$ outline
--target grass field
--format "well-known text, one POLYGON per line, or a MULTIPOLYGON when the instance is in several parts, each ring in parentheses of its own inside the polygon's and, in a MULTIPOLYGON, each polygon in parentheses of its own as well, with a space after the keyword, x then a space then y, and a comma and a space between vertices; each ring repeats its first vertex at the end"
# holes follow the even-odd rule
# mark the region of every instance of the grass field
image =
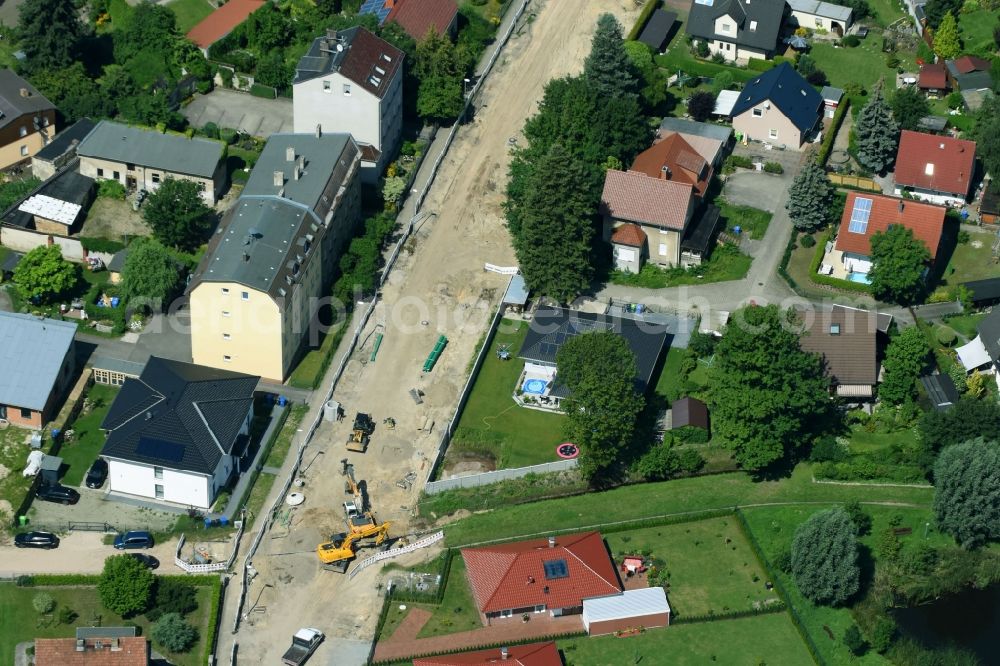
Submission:
MULTIPOLYGON (((868 89, 878 81, 880 77, 884 77, 887 92, 895 89, 895 70, 886 66, 885 57, 881 50, 881 42, 877 36, 873 35, 862 41, 860 46, 853 48, 837 48, 825 42, 814 42, 808 54, 814 58, 819 68, 824 71, 830 81, 830 85, 843 88, 847 83, 858 82, 868 89)), ((900 52, 896 54, 900 61, 900 66, 911 70, 915 65, 915 58, 913 54, 900 52)))
POLYGON ((692 624, 684 624, 648 631, 643 634, 623 639, 610 636, 591 638, 585 637, 557 642, 564 653, 567 666, 621 666, 627 664, 639 664, 646 666, 668 663, 672 666, 689 666, 714 663, 738 666, 797 666, 813 663, 811 658, 789 617, 785 612, 740 619, 692 624))
POLYGON ((983 9, 976 11, 958 14, 959 30, 963 45, 963 53, 980 55, 988 58, 993 56, 996 49, 996 45, 993 39, 993 30, 1000 18, 1000 11, 983 9))
POLYGON ((329 366, 336 349, 348 328, 350 318, 334 330, 328 331, 324 336, 318 348, 312 349, 305 353, 288 378, 288 384, 294 387, 312 390, 318 386, 329 366))
POLYGON ((765 589, 766 574, 759 564, 733 516, 608 534, 606 539, 616 560, 627 554, 642 553, 662 561, 669 578, 668 592, 673 617, 754 609, 754 602, 761 604, 770 599, 778 599, 776 594, 765 589))
POLYGON ((562 440, 563 415, 519 407, 511 398, 524 363, 516 358, 528 331, 528 323, 505 319, 501 323, 490 351, 487 355, 460 420, 450 448, 453 452, 474 451, 494 456, 498 468, 513 468, 557 460, 555 448, 562 440), (501 361, 493 351, 503 344, 509 345, 513 359, 501 361))
POLYGON ((960 284, 969 281, 991 278, 1000 276, 1000 265, 993 261, 992 250, 992 244, 995 239, 994 234, 984 233, 972 233, 970 242, 960 244, 956 246, 939 284, 948 286, 960 284))
POLYGON ((175 13, 177 21, 177 26, 180 32, 185 34, 207 16, 212 13, 213 9, 207 0, 171 0, 166 6, 175 13))
POLYGON ((731 245, 719 245, 713 251, 708 260, 700 265, 687 270, 679 269, 664 269, 647 262, 638 273, 626 273, 619 271, 614 271, 611 276, 611 283, 655 289, 736 280, 741 279, 746 276, 752 261, 751 257, 747 256, 731 245))
POLYGON ((747 206, 734 205, 720 200, 716 202, 721 211, 721 216, 725 221, 725 229, 733 233, 734 227, 739 226, 742 233, 747 235, 752 239, 761 240, 764 236, 772 217, 772 213, 747 206))
POLYGON ((87 398, 94 406, 90 412, 81 415, 70 427, 74 432, 73 442, 64 442, 60 450, 59 455, 67 467, 60 482, 69 487, 76 487, 81 484, 90 466, 98 456, 105 442, 105 436, 100 426, 108 412, 112 403, 119 391, 118 387, 96 384, 89 389, 87 398))
MULTIPOLYGON (((101 606, 95 586, 67 587, 16 587, 12 584, 1 584, 0 590, 0 653, 12 658, 16 644, 36 638, 74 637, 76 626, 120 626, 127 622, 101 606), (32 608, 32 598, 43 590, 55 599, 57 606, 51 618, 43 618, 32 608), (76 621, 70 624, 59 624, 56 620, 60 608, 70 608, 78 614, 76 621)), ((192 666, 203 663, 205 640, 209 631, 212 586, 198 586, 197 591, 198 609, 184 618, 198 629, 198 642, 185 654, 173 654, 154 642, 153 649, 165 655, 171 663, 180 666, 192 666)), ((143 636, 149 636, 150 623, 142 615, 126 621, 138 625, 143 636)))

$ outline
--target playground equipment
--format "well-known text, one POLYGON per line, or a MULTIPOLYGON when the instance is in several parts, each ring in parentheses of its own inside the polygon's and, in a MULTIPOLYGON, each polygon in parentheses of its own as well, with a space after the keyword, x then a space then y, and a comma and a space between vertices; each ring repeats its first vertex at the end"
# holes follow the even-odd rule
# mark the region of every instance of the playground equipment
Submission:
POLYGON ((447 338, 443 335, 440 335, 433 349, 426 360, 423 366, 423 372, 428 372, 432 370, 448 342, 447 338))

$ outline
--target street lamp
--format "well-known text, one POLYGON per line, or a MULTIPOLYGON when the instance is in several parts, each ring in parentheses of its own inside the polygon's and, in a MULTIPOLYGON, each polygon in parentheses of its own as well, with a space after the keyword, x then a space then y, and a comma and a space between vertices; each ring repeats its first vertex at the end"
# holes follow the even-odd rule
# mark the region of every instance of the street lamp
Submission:
POLYGON ((463 81, 463 97, 468 96, 468 89, 470 82, 471 84, 471 79, 469 78, 464 78, 463 81))

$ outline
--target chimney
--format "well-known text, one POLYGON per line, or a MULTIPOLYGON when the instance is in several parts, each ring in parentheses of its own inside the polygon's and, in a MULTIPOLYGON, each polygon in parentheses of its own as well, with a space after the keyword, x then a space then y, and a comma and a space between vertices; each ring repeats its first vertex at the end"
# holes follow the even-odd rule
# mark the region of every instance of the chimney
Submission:
POLYGON ((20 96, 23 98, 27 98, 31 96, 31 95, 30 91, 26 88, 22 87, 19 92, 20 92, 20 96))
POLYGON ((903 212, 904 208, 904 201, 900 200, 898 203, 898 210, 901 214, 903 212))
POLYGON ((944 148, 945 150, 945 142, 944 144, 943 142, 939 144, 939 148, 943 150, 944 148))
POLYGON ((111 644, 111 651, 119 651, 121 650, 120 641, 118 637, 112 639, 111 644))
POLYGON ((322 131, 321 124, 317 124, 315 130, 315 137, 317 138, 321 138, 322 136, 322 131))
POLYGON ((284 183, 284 178, 283 171, 279 170, 273 171, 273 185, 276 187, 282 187, 284 183))
POLYGON ((250 259, 250 257, 249 253, 245 252, 244 252, 242 256, 245 263, 249 263, 250 259))
POLYGON ((661 168, 660 175, 661 179, 666 180, 670 180, 672 176, 672 172, 669 166, 663 165, 661 168))
POLYGON ((85 652, 85 640, 81 638, 77 638, 75 646, 75 651, 80 652, 85 652))
POLYGON ((286 161, 290 162, 294 162, 296 157, 294 148, 289 145, 286 149, 286 161))
POLYGON ((152 415, 151 411, 147 411, 145 414, 145 420, 151 420, 152 416, 152 415))
POLYGON ((296 163, 300 171, 304 171, 304 156, 300 154, 297 157, 296 163))
POLYGON ((555 536, 552 536, 548 537, 548 547, 553 549, 556 545, 556 538, 555 536))
POLYGON ((298 181, 300 177, 300 167, 296 164, 294 168, 293 169, 293 180, 298 181))
POLYGON ((500 649, 500 655, 502 660, 507 660, 509 657, 509 650, 507 646, 502 646, 500 649))
POLYGON ((327 38, 331 40, 337 40, 338 38, 338 33, 336 29, 330 28, 328 29, 327 30, 327 38))

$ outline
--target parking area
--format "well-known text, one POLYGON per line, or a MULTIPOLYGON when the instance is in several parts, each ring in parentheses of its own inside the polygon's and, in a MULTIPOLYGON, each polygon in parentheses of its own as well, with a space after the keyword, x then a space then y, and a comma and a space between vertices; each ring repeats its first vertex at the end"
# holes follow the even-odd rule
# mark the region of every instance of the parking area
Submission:
POLYGON ((65 530, 70 522, 84 522, 107 523, 121 530, 134 529, 148 529, 152 531, 170 530, 177 521, 178 514, 120 501, 111 498, 106 494, 105 489, 94 490, 79 486, 80 500, 76 505, 64 505, 35 499, 28 513, 29 525, 59 531, 65 530))
POLYGON ((271 100, 252 96, 246 93, 221 88, 204 95, 196 95, 193 101, 180 110, 192 125, 199 128, 212 121, 219 127, 238 129, 257 137, 266 138, 272 134, 293 131, 292 100, 283 98, 271 100))
POLYGON ((804 153, 787 150, 765 150, 759 143, 748 146, 737 145, 734 154, 748 157, 756 162, 776 162, 782 164, 783 174, 748 171, 739 171, 730 175, 726 179, 722 194, 731 204, 748 206, 773 213, 783 206, 786 190, 805 157, 804 153))
MULTIPOLYGON (((0 575, 6 576, 27 573, 83 573, 96 574, 102 571, 105 559, 109 556, 123 552, 103 543, 104 534, 97 532, 83 532, 78 531, 60 535, 60 546, 53 550, 25 549, 16 548, 10 543, 0 546, 0 575)), ((173 539, 156 545, 152 549, 135 551, 155 557, 161 563, 156 573, 167 574, 178 574, 182 571, 173 564, 177 541, 173 539)))

